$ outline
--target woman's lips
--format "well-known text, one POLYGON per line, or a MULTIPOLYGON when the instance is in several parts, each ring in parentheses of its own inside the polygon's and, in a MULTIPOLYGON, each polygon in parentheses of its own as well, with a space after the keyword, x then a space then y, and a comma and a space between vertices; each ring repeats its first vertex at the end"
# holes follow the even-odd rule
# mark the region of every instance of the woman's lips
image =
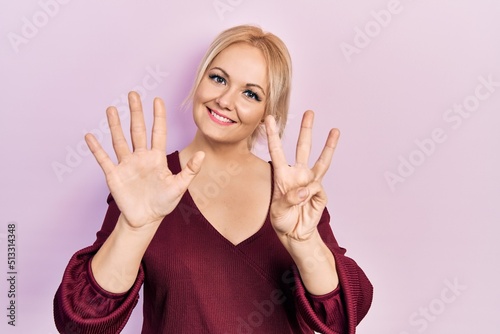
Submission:
POLYGON ((215 111, 207 107, 207 110, 211 119, 215 122, 222 125, 230 125, 236 123, 236 122, 226 117, 221 115, 215 111))

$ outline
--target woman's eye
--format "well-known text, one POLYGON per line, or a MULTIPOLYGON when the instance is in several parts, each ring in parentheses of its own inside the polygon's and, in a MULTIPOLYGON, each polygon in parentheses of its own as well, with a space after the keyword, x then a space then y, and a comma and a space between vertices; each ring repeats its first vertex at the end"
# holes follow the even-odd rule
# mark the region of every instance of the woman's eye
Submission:
POLYGON ((258 94, 250 90, 248 90, 243 93, 248 97, 257 101, 261 101, 261 100, 258 94))
POLYGON ((224 78, 220 76, 215 74, 211 74, 210 76, 209 74, 209 78, 215 82, 219 84, 225 84, 225 82, 226 82, 224 78))

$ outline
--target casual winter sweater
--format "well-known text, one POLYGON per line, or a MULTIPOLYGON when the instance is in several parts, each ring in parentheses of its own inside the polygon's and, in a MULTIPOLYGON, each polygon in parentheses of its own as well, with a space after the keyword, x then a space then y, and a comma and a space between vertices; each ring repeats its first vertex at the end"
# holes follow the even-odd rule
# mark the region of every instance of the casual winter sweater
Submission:
MULTIPOLYGON (((297 333, 355 333, 355 328, 368 311, 372 298, 372 286, 363 272, 353 260, 345 256, 345 249, 339 247, 330 228, 329 215, 326 208, 318 227, 322 238, 334 255, 340 282, 339 287, 326 295, 316 296, 307 293, 292 259, 279 240, 269 220, 269 215, 260 230, 247 239, 236 245, 224 238, 203 216, 187 191, 175 210, 165 217, 146 251, 134 285, 128 292, 121 294, 110 293, 101 288, 92 275, 90 261, 114 228, 120 212, 112 197, 108 198, 109 207, 102 227, 93 245, 75 253, 69 262, 54 300, 54 315, 56 326, 61 333, 97 334, 118 333, 122 330, 139 298, 139 290, 144 284, 143 321, 142 334, 176 333, 202 334, 297 333)), ((169 167, 174 174, 181 170, 177 151, 167 156, 169 167)))

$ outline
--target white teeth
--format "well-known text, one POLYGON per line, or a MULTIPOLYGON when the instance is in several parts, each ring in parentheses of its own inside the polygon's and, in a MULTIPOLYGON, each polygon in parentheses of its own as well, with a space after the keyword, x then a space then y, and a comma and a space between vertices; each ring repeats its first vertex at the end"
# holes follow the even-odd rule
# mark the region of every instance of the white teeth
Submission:
POLYGON ((219 115, 210 110, 211 115, 215 117, 218 120, 222 122, 228 123, 232 123, 232 120, 229 119, 219 115))

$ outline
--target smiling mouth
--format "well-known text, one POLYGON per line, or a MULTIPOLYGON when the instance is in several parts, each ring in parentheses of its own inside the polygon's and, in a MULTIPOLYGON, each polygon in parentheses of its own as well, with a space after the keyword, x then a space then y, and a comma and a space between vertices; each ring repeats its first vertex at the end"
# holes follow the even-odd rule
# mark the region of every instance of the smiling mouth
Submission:
POLYGON ((231 124, 236 123, 236 122, 221 115, 220 115, 214 111, 207 107, 207 109, 209 113, 213 118, 221 123, 227 124, 231 124))

